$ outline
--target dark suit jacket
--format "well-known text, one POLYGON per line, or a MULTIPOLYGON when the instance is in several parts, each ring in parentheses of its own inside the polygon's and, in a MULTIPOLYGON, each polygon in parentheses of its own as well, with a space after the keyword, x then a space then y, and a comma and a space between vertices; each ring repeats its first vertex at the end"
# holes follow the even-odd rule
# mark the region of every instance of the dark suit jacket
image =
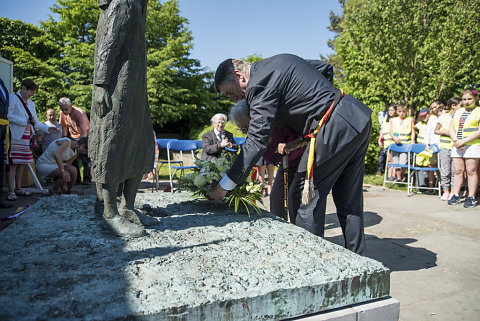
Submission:
MULTIPOLYGON (((318 60, 307 61, 294 55, 282 54, 253 63, 250 70, 250 77, 245 93, 245 97, 249 106, 251 119, 246 141, 227 175, 237 184, 242 184, 253 166, 264 152, 268 144, 269 139, 274 126, 290 129, 303 136, 312 132, 317 126, 322 116, 330 106, 338 90, 333 86, 332 81, 333 70, 331 66, 318 60)), ((318 134, 315 149, 315 161, 317 165, 321 163, 331 155, 339 151, 370 124, 370 118, 371 110, 361 102, 350 96, 345 96, 338 104, 329 119, 318 134)), ((307 149, 299 165, 299 171, 305 171, 307 149)))
MULTIPOLYGON (((9 102, 9 93, 2 79, 0 77, 0 85, 3 89, 5 92, 6 98, 2 97, 1 93, 0 95, 0 119, 7 119, 8 110, 9 102)), ((5 137, 6 127, 7 126, 1 125, 0 126, 0 139, 2 144, 5 137)))
MULTIPOLYGON (((202 139, 204 144, 202 145, 203 151, 201 157, 202 160, 214 161, 221 156, 221 153, 225 150, 221 145, 216 136, 214 130, 211 130, 203 135, 202 139)), ((235 142, 233 138, 233 134, 225 130, 225 136, 228 141, 232 143, 232 149, 237 149, 238 151, 238 146, 235 142)))

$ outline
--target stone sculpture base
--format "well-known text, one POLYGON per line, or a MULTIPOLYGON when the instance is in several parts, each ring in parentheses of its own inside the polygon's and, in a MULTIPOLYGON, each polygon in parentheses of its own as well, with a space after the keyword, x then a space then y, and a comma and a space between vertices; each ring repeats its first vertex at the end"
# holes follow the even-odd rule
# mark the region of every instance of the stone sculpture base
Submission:
POLYGON ((0 305, 0 319, 31 320, 35 319, 106 320, 133 318, 144 320, 278 320, 298 317, 387 297, 389 293, 389 270, 379 262, 358 255, 283 221, 268 213, 248 215, 236 214, 222 202, 191 200, 190 193, 176 193, 138 194, 136 207, 148 203, 151 207, 147 213, 157 216, 159 224, 146 229, 146 236, 135 239, 123 239, 112 235, 103 229, 93 211, 95 197, 51 197, 43 199, 1 234, 0 257, 0 298, 9 305, 0 305))

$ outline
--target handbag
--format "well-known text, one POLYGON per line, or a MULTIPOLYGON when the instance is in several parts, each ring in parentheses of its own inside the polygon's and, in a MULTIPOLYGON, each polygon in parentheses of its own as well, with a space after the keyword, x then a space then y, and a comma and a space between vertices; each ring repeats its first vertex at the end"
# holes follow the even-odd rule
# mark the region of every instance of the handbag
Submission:
MULTIPOLYGON (((37 142, 35 138, 34 131, 31 134, 29 145, 31 151, 33 151, 39 149, 40 147, 37 142)), ((22 98, 17 93, 16 95, 19 99, 24 107, 28 115, 30 122, 30 124, 33 118, 32 115, 22 98)))

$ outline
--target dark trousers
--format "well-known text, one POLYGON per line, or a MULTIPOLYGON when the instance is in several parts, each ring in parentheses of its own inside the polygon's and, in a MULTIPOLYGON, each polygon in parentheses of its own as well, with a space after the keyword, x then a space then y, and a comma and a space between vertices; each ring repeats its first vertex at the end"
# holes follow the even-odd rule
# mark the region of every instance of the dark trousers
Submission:
POLYGON ((314 234, 323 237, 324 231, 326 204, 327 195, 331 191, 336 206, 339 223, 342 229, 346 248, 360 255, 364 255, 365 247, 363 217, 363 181, 365 165, 365 155, 368 147, 371 129, 370 124, 350 142, 334 153, 324 157, 320 164, 316 163, 313 175, 315 195, 308 205, 302 205, 301 200, 305 179, 305 172, 297 172, 289 192, 289 201, 292 205, 296 225, 304 228, 314 234))
POLYGON ((4 151, 5 149, 4 138, 0 138, 0 199, 2 195, 3 184, 3 180, 5 168, 4 163, 4 151))
POLYGON ((77 183, 81 182, 80 173, 79 164, 78 160, 80 159, 83 165, 83 181, 87 181, 91 182, 92 179, 89 165, 91 161, 87 154, 78 154, 77 158, 76 158, 72 164, 77 170, 78 175, 77 176, 77 183))
POLYGON ((377 172, 382 172, 385 165, 386 157, 386 152, 385 148, 381 148, 380 151, 378 158, 377 168, 377 172))

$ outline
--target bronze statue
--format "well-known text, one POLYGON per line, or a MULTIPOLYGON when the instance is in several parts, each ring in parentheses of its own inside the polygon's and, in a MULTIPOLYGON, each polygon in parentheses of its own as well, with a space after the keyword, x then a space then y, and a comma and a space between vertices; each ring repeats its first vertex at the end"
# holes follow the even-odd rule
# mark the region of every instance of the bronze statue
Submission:
POLYGON ((97 202, 95 208, 97 213, 103 213, 103 222, 118 235, 130 237, 137 237, 144 234, 144 227, 133 210, 137 190, 143 174, 151 171, 154 160, 154 137, 147 96, 146 71, 146 49, 145 32, 147 0, 99 0, 99 5, 102 10, 97 26, 91 121, 89 144, 89 155, 92 160, 92 176, 97 185, 97 202), (117 191, 121 187, 122 199, 119 212, 117 205, 117 191))

